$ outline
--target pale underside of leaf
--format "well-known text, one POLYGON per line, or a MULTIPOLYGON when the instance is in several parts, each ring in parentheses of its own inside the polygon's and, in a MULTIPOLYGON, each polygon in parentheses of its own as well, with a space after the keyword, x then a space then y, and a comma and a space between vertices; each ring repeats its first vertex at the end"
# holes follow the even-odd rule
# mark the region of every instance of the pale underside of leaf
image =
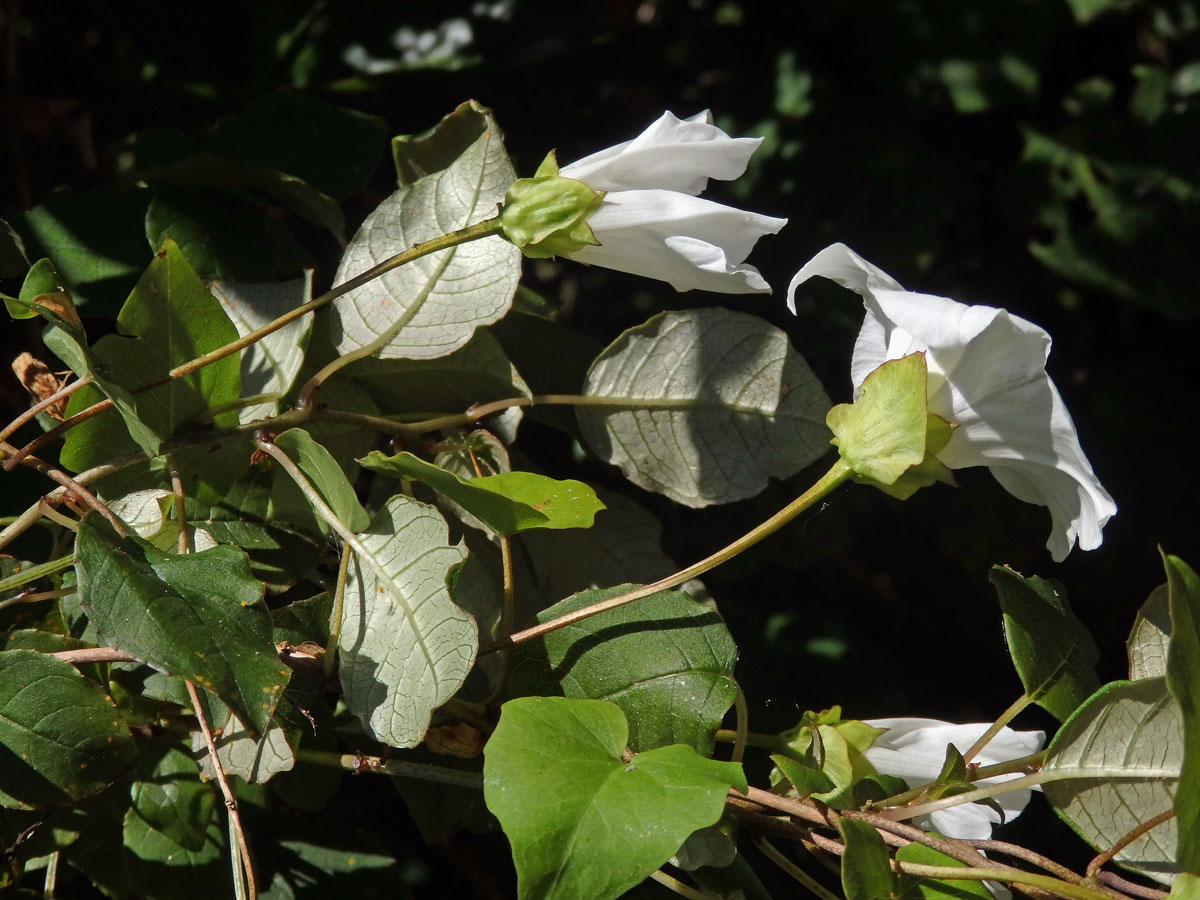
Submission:
MULTIPOLYGON (((468 343, 476 327, 499 320, 508 309, 520 275, 521 252, 502 238, 493 236, 430 254, 394 270, 345 295, 334 304, 333 337, 342 355, 371 346, 380 358, 430 359, 446 355, 468 343)), ((344 282, 409 247, 491 217, 516 176, 497 132, 486 129, 451 166, 398 189, 370 214, 344 253, 334 282, 344 282)))
POLYGON ((397 495, 376 514, 367 532, 358 534, 346 588, 339 649, 344 700, 379 740, 396 747, 413 747, 423 739, 432 711, 451 697, 462 684, 473 663, 478 641, 474 617, 453 603, 446 585, 447 571, 466 557, 462 546, 449 546, 447 525, 434 507, 397 495))
POLYGON ((662 314, 623 335, 596 360, 588 374, 584 393, 612 404, 580 406, 578 413, 581 428, 590 447, 602 458, 617 465, 636 484, 693 507, 736 501, 760 492, 770 477, 788 477, 827 451, 829 434, 824 422, 829 400, 804 360, 790 347, 785 334, 757 317, 717 308, 662 314))
MULTIPOLYGON (((1043 772, 1055 779, 1044 784, 1045 797, 1089 843, 1098 849, 1110 847, 1140 824, 1172 808, 1183 755, 1182 724, 1178 705, 1168 693, 1162 678, 1117 683, 1102 688, 1063 727, 1052 744, 1043 772)), ((1173 819, 1150 830, 1115 856, 1116 861, 1166 883, 1174 875, 1177 829, 1173 819)))

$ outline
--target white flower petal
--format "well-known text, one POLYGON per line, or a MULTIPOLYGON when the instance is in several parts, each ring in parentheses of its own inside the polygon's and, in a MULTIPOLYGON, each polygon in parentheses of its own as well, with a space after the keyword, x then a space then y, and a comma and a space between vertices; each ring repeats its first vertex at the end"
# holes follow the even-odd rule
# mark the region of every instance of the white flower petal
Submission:
MULTIPOLYGON (((932 719, 907 717, 863 720, 872 727, 886 729, 863 754, 878 772, 902 778, 912 787, 932 781, 938 776, 944 763, 946 747, 951 744, 963 753, 990 727, 988 723, 954 724, 932 719)), ((920 825, 947 836, 965 838, 987 838, 1002 818, 995 810, 980 804, 964 804, 929 814, 916 820, 920 825)), ((1046 739, 1042 731, 1021 732, 1005 727, 972 760, 984 766, 1027 756, 1040 750, 1046 739)), ((998 795, 995 799, 1004 812, 1005 822, 1016 818, 1028 803, 1030 789, 1020 789, 998 795)), ((980 786, 1000 783, 1020 776, 1015 773, 977 781, 980 786)))
POLYGON ((678 290, 702 289, 722 293, 767 292, 771 289, 754 267, 742 264, 755 243, 762 235, 777 233, 787 221, 760 215, 672 191, 642 190, 611 193, 588 221, 601 244, 584 247, 568 255, 573 260, 667 281, 678 290))
POLYGON ((750 158, 761 143, 761 138, 732 138, 712 124, 711 114, 706 111, 688 119, 681 120, 668 111, 636 138, 590 155, 560 168, 560 175, 583 181, 596 190, 615 191, 658 188, 696 196, 706 188, 709 179, 731 180, 743 175, 750 158))
POLYGON ((855 345, 851 372, 856 394, 866 376, 885 361, 924 350, 929 374, 929 410, 958 426, 939 459, 952 469, 983 465, 1018 499, 1050 508, 1053 528, 1047 545, 1055 561, 1061 561, 1077 541, 1085 551, 1101 545, 1103 525, 1116 513, 1115 503, 1096 478, 1078 440, 1074 425, 1057 389, 1044 370, 1052 341, 1043 329, 1004 310, 987 306, 969 306, 943 297, 904 291, 894 279, 844 246, 838 243, 820 252, 795 275, 789 289, 789 307, 794 310, 794 290, 807 279, 819 274, 862 295, 867 313, 855 345))

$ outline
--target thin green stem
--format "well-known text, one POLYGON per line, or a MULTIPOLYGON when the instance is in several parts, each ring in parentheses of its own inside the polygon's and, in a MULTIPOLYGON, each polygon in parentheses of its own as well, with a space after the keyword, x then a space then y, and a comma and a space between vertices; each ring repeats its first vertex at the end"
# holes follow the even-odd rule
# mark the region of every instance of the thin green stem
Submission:
POLYGON ((851 476, 851 468, 840 458, 830 470, 802 495, 757 527, 710 556, 664 579, 519 632, 481 649, 480 655, 497 651, 505 647, 531 640, 598 614, 675 587, 703 574, 730 559, 777 531, 797 516, 808 509, 851 476))
POLYGON ((0 611, 10 606, 27 603, 39 602, 43 600, 57 598, 75 593, 77 589, 72 587, 44 591, 30 594, 21 594, 11 598, 0 600, 0 611))
POLYGON ((446 415, 405 424, 406 431, 417 435, 428 432, 474 424, 487 416, 510 408, 540 405, 615 406, 611 399, 581 395, 556 394, 514 397, 498 400, 475 406, 465 413, 446 415))
POLYGON ((958 880, 981 881, 993 881, 1029 885, 1072 900, 1111 900, 1111 896, 1087 887, 1062 881, 1054 877, 1009 868, 936 866, 898 861, 892 861, 896 871, 919 877, 950 881, 958 880))
POLYGON ((458 770, 426 764, 367 756, 362 754, 340 754, 336 752, 302 749, 296 751, 296 759, 301 762, 343 769, 357 773, 372 773, 411 778, 475 789, 483 789, 483 773, 458 770))
POLYGON ((651 873, 649 877, 653 880, 679 896, 692 900, 714 900, 715 895, 700 891, 688 885, 659 869, 651 873))
POLYGON ((964 762, 969 763, 1009 722, 1034 700, 1027 695, 1023 694, 1000 715, 963 755, 964 762))
POLYGON ((731 761, 741 764, 748 741, 748 706, 743 692, 739 686, 735 696, 735 710, 736 720, 735 737, 731 754, 731 761))
POLYGON ((879 814, 893 820, 904 820, 960 805, 994 797, 1015 790, 1032 787, 1055 779, 1051 773, 1040 772, 1034 774, 950 796, 937 800, 910 806, 903 806, 880 810, 879 814))
POLYGON ((323 660, 323 672, 327 679, 332 677, 336 668, 337 650, 339 642, 343 616, 344 597, 351 554, 349 545, 343 543, 337 576, 329 627, 329 636, 323 660))

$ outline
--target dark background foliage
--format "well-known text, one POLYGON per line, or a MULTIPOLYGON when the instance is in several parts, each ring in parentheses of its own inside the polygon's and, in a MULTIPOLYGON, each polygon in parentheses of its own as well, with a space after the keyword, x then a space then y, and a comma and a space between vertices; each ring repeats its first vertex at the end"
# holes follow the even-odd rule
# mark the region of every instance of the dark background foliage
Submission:
MULTIPOLYGON (((833 286, 806 285, 796 319, 783 308, 787 281, 801 264, 829 242, 843 241, 914 289, 1007 308, 1046 327, 1056 340, 1049 367, 1076 421, 1084 448, 1120 508, 1099 549, 1054 566, 1043 546, 1049 515, 1011 499, 981 470, 961 472, 961 489, 933 488, 902 504, 856 488, 707 579, 740 647, 739 673, 756 731, 789 727, 800 711, 842 702, 850 716, 933 715, 960 721, 990 719, 1018 694, 986 572, 995 563, 1061 579, 1101 647, 1103 676, 1123 675, 1123 640, 1137 606, 1162 578, 1156 544, 1195 563, 1200 556, 1191 420, 1196 418, 1200 196, 1200 9, 1195 0, 1012 0, 1002 3, 660 0, 442 2, 215 3, 174 9, 156 3, 7 2, 2 10, 6 116, 0 215, 22 230, 23 212, 74 192, 80 225, 129 267, 89 297, 86 316, 110 317, 150 254, 132 187, 139 174, 208 146, 300 175, 343 202, 350 231, 392 188, 385 137, 425 130, 468 97, 493 107, 520 171, 529 174, 552 146, 564 162, 633 135, 667 108, 683 116, 710 107, 728 133, 766 137, 745 179, 710 191, 736 205, 791 219, 781 236, 763 240, 752 259, 776 289, 772 298, 677 294, 662 284, 567 264, 528 265, 529 285, 562 306, 562 320, 604 343, 659 309, 718 303, 758 313, 786 328, 837 402, 849 398, 848 359, 861 314, 859 299, 833 286), (283 92, 373 114, 353 136, 286 116, 257 132, 229 126, 247 107, 283 92), (348 143, 378 155, 375 167, 349 171, 343 165, 348 143)), ((807 484, 808 472, 728 510, 688 511, 642 494, 663 520, 667 548, 681 563, 702 557, 776 510, 807 484)), ((228 268, 266 279, 316 263, 319 286, 331 279, 340 249, 325 231, 289 219, 294 238, 229 252, 228 268)), ((523 450, 552 471, 570 450, 561 434, 530 421, 521 440, 523 450)), ((7 513, 22 507, 46 486, 24 473, 0 481, 7 513)), ((224 195, 205 206, 214 235, 238 220, 245 198, 224 195)), ((37 327, 7 322, 0 330, 4 358, 37 344, 37 327)), ((27 402, 6 370, 1 395, 5 420, 27 402)), ((6 241, 0 271, 7 280, 23 274, 6 241)), ((615 472, 595 464, 588 474, 597 484, 618 485, 615 472)))

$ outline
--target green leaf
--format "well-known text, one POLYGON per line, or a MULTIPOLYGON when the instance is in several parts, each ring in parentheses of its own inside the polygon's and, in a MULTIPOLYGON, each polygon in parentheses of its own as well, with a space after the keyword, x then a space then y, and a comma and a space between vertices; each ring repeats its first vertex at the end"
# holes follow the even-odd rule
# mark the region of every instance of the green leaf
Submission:
POLYGON ((7 807, 28 808, 59 805, 101 789, 129 768, 135 756, 133 741, 117 710, 99 685, 84 678, 70 664, 34 650, 6 649, 0 656, 0 804, 7 807))
MULTIPOLYGON (((238 411, 238 421, 248 422, 275 414, 300 370, 312 325, 312 316, 310 312, 255 342, 241 352, 241 393, 247 397, 262 397, 264 402, 242 407, 238 411)), ((212 294, 221 304, 242 338, 310 300, 312 292, 312 270, 300 278, 278 284, 245 284, 219 281, 212 283, 212 294)))
POLYGON ((471 668, 477 648, 477 632, 473 617, 452 602, 446 583, 447 572, 466 557, 464 548, 448 545, 448 526, 434 507, 396 495, 374 516, 367 531, 358 535, 346 583, 338 648, 343 700, 375 738, 393 747, 410 747, 420 743, 429 724, 432 711, 447 701, 461 686, 471 668))
POLYGON ((349 530, 357 532, 366 529, 371 518, 359 502, 353 488, 335 459, 322 445, 318 443, 302 428, 292 428, 278 435, 274 441, 301 470, 336 516, 349 530))
MULTIPOLYGON (((444 356, 467 344, 476 327, 496 321, 508 310, 520 275, 520 251, 500 236, 490 236, 422 257, 388 273, 334 301, 333 336, 339 353, 344 355, 370 346, 382 358, 428 359, 444 356)), ((411 246, 492 217, 515 175, 502 141, 501 132, 488 111, 472 102, 462 106, 438 128, 465 128, 475 136, 455 160, 396 191, 369 215, 347 248, 333 281, 342 283, 411 246)))
POLYGON ((1065 720, 1101 685, 1094 669, 1100 653, 1089 632, 1073 613, 1062 585, 1035 576, 1025 577, 1007 567, 995 566, 989 573, 989 578, 996 590, 1002 611, 1006 638, 1011 656, 1027 696, 1060 721, 1065 720))
POLYGON ((927 370, 923 353, 915 353, 900 359, 888 361, 867 376, 854 403, 839 405, 830 410, 826 421, 842 458, 858 477, 886 486, 892 485, 911 467, 922 463, 926 456, 926 433, 929 426, 926 395, 927 370))
POLYGON ((251 575, 245 553, 224 545, 200 553, 178 556, 163 553, 136 536, 120 539, 106 521, 93 514, 80 524, 76 547, 80 594, 89 618, 106 645, 125 652, 167 674, 189 679, 220 697, 256 735, 264 732, 290 671, 280 663, 272 640, 270 614, 262 601, 263 585, 251 575))
MULTIPOLYGON (((949 880, 926 878, 900 874, 897 878, 896 900, 992 900, 992 894, 981 880, 949 880)), ((932 848, 915 841, 898 849, 895 853, 896 860, 909 863, 956 868, 966 867, 965 863, 944 854, 932 848)))
POLYGON ((131 804, 124 817, 123 830, 125 865, 137 892, 145 896, 165 899, 194 896, 199 892, 209 897, 218 882, 226 830, 216 811, 219 805, 215 785, 202 783, 192 760, 181 750, 170 748, 158 761, 152 770, 133 783, 130 792, 131 804))
POLYGON ((1200 578, 1192 568, 1177 557, 1164 553, 1163 558, 1168 580, 1171 632, 1166 668, 1166 681, 1169 692, 1179 705, 1182 720, 1183 750, 1179 784, 1175 794, 1174 808, 1180 837, 1177 858, 1179 869, 1200 875, 1200 578))
POLYGON ((512 700, 503 705, 500 721, 485 750, 484 795, 489 808, 498 818, 512 846, 520 899, 563 898, 574 900, 608 900, 635 886, 669 859, 691 833, 719 820, 728 788, 747 789, 740 765, 704 759, 688 747, 673 745, 624 758, 628 731, 621 710, 608 702, 544 697, 512 700), (529 803, 531 796, 553 797, 553 803, 529 803))
POLYGON ((828 434, 822 422, 830 402, 803 358, 791 347, 784 332, 757 317, 717 308, 662 313, 623 334, 596 359, 588 373, 585 392, 594 401, 576 409, 580 425, 589 447, 604 460, 619 466, 629 481, 693 508, 755 496, 771 477, 787 478, 825 453, 828 434))
MULTIPOLYGON (((237 331, 220 306, 187 263, 176 246, 168 241, 146 270, 118 316, 117 325, 123 335, 106 335, 94 346, 94 357, 108 380, 128 390, 165 377, 172 368, 236 340, 237 331)), ((123 400, 113 397, 118 409, 86 419, 68 433, 60 458, 64 464, 77 472, 106 461, 116 454, 140 448, 149 456, 157 455, 160 444, 202 411, 233 403, 240 393, 239 366, 236 356, 231 356, 154 389, 123 400), (133 439, 114 437, 113 425, 119 412, 133 439)), ((67 411, 70 416, 100 399, 100 391, 88 387, 74 393, 67 411)), ((216 427, 236 424, 236 414, 228 413, 214 417, 216 427)))
MULTIPOLYGON (((1108 849, 1142 823, 1172 808, 1184 753, 1180 707, 1169 694, 1164 679, 1156 678, 1130 682, 1113 682, 1102 687, 1063 724, 1049 746, 1043 773, 1053 779, 1042 784, 1045 798, 1061 817, 1086 841, 1098 850, 1108 849)), ((1177 822, 1171 820, 1152 829, 1116 854, 1115 861, 1166 883, 1176 871, 1177 822)))
POLYGON ((845 852, 841 861, 841 881, 844 894, 847 900, 891 900, 893 887, 893 876, 890 868, 888 852, 882 838, 874 827, 865 822, 843 817, 838 820, 838 827, 845 845, 845 852))
POLYGON ((1189 873, 1182 873, 1175 878, 1172 884, 1168 900, 1200 900, 1200 877, 1189 873))
POLYGON ((809 767, 790 757, 780 754, 774 754, 770 758, 774 762, 780 773, 791 785, 800 799, 805 799, 813 794, 833 791, 836 787, 833 781, 824 773, 814 768, 809 767))
POLYGON ((1163 677, 1167 674, 1167 659, 1171 628, 1168 584, 1162 584, 1154 589, 1140 608, 1126 643, 1129 661, 1130 681, 1146 678, 1163 677))
POLYGON ((186 500, 186 518, 188 522, 207 531, 219 544, 229 544, 240 548, 248 554, 252 574, 276 589, 290 584, 305 575, 322 561, 323 548, 289 522, 270 515, 270 490, 277 471, 262 463, 249 468, 234 482, 223 496, 216 498, 209 504, 194 500, 190 495, 186 500))
POLYGON ((530 472, 506 472, 488 476, 466 479, 405 452, 388 457, 377 450, 358 461, 366 468, 396 477, 420 481, 431 486, 475 516, 497 534, 508 535, 531 528, 586 528, 591 526, 596 512, 604 508, 591 488, 579 481, 554 479, 530 472))
MULTIPOLYGON (((712 752, 715 731, 737 695, 737 686, 732 675, 738 651, 720 615, 680 591, 666 591, 588 618, 520 646, 513 666, 513 693, 561 693, 570 698, 608 700, 620 708, 629 725, 629 746, 637 752, 671 744, 686 744, 706 756, 712 752)), ((543 611, 537 618, 543 623, 635 588, 635 584, 578 593, 543 611)))
POLYGON ((69 292, 80 306, 91 305, 88 315, 103 315, 117 309, 150 255, 144 236, 144 217, 151 193, 143 188, 120 191, 111 186, 76 194, 65 190, 49 193, 39 205, 15 219, 13 225, 25 240, 30 258, 49 257, 64 280, 69 292))
POLYGON ((6 220, 0 219, 0 277, 14 279, 20 277, 29 266, 29 260, 23 240, 6 220))

